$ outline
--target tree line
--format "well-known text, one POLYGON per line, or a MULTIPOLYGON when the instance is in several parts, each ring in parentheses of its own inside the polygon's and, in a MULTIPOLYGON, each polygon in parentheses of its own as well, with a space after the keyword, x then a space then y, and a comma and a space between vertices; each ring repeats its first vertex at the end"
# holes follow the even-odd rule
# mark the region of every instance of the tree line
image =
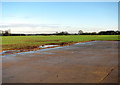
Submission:
POLYGON ((2 32, 0 35, 3 36, 28 36, 37 35, 35 36, 40 35, 120 35, 120 31, 101 31, 97 33, 95 32, 84 32, 81 30, 79 30, 78 33, 70 33, 66 31, 58 32, 51 34, 17 34, 9 33, 9 31, 2 32))

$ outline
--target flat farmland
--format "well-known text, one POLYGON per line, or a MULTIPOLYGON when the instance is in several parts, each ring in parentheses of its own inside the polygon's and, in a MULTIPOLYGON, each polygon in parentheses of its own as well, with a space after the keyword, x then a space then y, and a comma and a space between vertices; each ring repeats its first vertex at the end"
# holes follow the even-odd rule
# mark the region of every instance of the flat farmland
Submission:
POLYGON ((62 44, 67 43, 72 43, 79 42, 94 41, 94 40, 101 41, 115 41, 120 40, 118 37, 120 36, 118 35, 53 35, 49 36, 3 36, 2 39, 2 50, 8 50, 23 49, 29 49, 36 48, 41 45, 50 44, 57 44, 64 43, 62 44))

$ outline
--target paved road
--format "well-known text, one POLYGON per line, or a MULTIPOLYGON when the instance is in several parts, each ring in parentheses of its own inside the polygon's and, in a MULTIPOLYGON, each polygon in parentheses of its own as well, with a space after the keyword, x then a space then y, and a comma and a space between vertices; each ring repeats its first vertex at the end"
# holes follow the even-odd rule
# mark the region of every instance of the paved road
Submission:
POLYGON ((34 51, 34 52, 21 53, 10 55, 3 56, 3 83, 49 83, 101 83, 110 82, 108 83, 118 82, 118 42, 116 41, 92 41, 92 42, 77 44, 76 44, 69 46, 55 48, 51 48, 43 50, 34 51))

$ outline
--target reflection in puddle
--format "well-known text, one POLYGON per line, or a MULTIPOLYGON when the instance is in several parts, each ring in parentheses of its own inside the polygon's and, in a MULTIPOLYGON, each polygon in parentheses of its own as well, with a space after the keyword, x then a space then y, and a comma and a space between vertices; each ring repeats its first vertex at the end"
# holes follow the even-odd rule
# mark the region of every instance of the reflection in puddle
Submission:
POLYGON ((45 45, 43 46, 39 46, 39 48, 44 48, 53 47, 60 46, 58 45, 45 45))

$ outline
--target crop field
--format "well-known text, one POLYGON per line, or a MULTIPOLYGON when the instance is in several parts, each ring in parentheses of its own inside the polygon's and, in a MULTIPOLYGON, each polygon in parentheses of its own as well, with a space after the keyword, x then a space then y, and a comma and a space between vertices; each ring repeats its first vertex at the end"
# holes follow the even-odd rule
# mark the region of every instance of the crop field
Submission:
POLYGON ((2 50, 8 50, 17 49, 21 49, 33 47, 47 44, 51 44, 56 43, 54 44, 61 43, 66 43, 81 42, 95 40, 102 40, 107 41, 105 40, 109 41, 116 40, 120 40, 118 37, 120 35, 53 35, 49 36, 3 36, 2 39, 2 50))

